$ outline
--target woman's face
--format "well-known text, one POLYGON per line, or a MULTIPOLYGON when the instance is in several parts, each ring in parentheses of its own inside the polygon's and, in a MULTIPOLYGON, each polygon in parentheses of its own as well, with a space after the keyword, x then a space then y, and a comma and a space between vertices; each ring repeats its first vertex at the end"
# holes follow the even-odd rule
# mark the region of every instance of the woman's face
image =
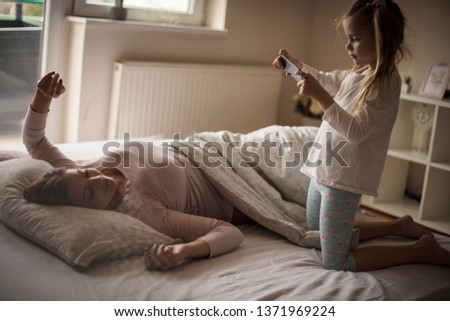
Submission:
POLYGON ((371 69, 375 69, 376 65, 376 49, 374 36, 369 27, 365 28, 361 28, 361 24, 357 23, 356 19, 350 17, 343 20, 343 25, 344 31, 346 35, 347 39, 346 49, 348 50, 348 54, 353 60, 356 65, 362 66, 369 65, 371 69))
POLYGON ((112 206, 114 204, 116 192, 118 187, 116 181, 111 177, 103 174, 95 168, 88 168, 84 169, 69 169, 63 174, 68 196, 74 205, 84 207, 98 209, 113 209, 112 206))

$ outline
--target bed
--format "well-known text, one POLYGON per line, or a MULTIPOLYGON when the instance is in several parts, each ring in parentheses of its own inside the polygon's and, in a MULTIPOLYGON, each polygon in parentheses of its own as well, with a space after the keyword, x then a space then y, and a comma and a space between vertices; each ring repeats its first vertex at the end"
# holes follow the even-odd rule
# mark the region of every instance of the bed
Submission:
MULTIPOLYGON (((425 265, 406 265, 365 273, 327 271, 321 267, 320 252, 314 248, 299 247, 273 231, 256 224, 239 226, 245 237, 243 244, 234 252, 211 259, 196 260, 168 272, 149 271, 145 268, 142 256, 130 253, 108 258, 99 258, 82 265, 73 265, 29 237, 25 237, 4 223, 0 223, 0 300, 67 300, 71 301, 98 300, 126 301, 131 300, 194 300, 213 301, 281 300, 285 301, 312 300, 450 300, 450 268, 425 265)), ((83 160, 98 156, 102 150, 103 142, 76 143, 58 146, 71 158, 83 160)), ((412 241, 393 238, 386 238, 367 242, 359 246, 375 244, 399 244, 412 241)), ((443 247, 450 250, 450 237, 436 234, 436 238, 443 247)), ((360 210, 357 219, 366 220, 378 219, 360 210)), ((20 161, 14 158, 5 162, 20 161)))

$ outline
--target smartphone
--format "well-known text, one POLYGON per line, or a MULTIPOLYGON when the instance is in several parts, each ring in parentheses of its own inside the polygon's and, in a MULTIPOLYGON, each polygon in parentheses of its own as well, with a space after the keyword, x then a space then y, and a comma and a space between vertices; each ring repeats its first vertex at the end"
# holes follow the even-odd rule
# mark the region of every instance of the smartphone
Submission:
POLYGON ((281 55, 279 57, 285 71, 290 74, 290 76, 298 82, 298 81, 302 81, 303 79, 301 76, 296 74, 299 70, 297 66, 296 66, 289 60, 285 57, 285 56, 281 55))

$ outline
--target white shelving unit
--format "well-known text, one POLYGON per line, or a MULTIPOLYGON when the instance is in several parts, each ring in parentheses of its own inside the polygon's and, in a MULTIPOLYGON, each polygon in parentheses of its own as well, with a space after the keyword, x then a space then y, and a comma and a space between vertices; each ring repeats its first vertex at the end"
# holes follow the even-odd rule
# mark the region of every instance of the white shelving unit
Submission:
POLYGON ((362 201, 363 205, 397 217, 409 214, 419 223, 432 229, 450 235, 450 100, 440 100, 419 96, 415 94, 402 94, 397 119, 392 133, 390 145, 379 189, 379 197, 364 196, 362 201), (412 117, 412 111, 416 104, 423 104, 433 111, 432 129, 424 134, 415 126, 412 117), (417 195, 417 199, 406 195, 407 193, 417 195))

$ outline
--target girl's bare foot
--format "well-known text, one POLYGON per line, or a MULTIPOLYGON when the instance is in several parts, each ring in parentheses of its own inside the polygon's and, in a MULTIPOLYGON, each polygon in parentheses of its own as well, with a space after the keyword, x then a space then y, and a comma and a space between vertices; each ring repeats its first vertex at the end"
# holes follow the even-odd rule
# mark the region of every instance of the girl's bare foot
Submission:
POLYGON ((424 259, 423 263, 437 265, 446 266, 450 267, 450 251, 445 249, 440 246, 435 238, 431 235, 428 234, 423 236, 417 241, 416 246, 423 248, 424 259))
POLYGON ((423 235, 428 235, 432 236, 431 232, 426 229, 414 221, 412 217, 410 215, 406 215, 396 220, 394 224, 398 224, 399 232, 398 236, 414 239, 420 239, 423 235))

